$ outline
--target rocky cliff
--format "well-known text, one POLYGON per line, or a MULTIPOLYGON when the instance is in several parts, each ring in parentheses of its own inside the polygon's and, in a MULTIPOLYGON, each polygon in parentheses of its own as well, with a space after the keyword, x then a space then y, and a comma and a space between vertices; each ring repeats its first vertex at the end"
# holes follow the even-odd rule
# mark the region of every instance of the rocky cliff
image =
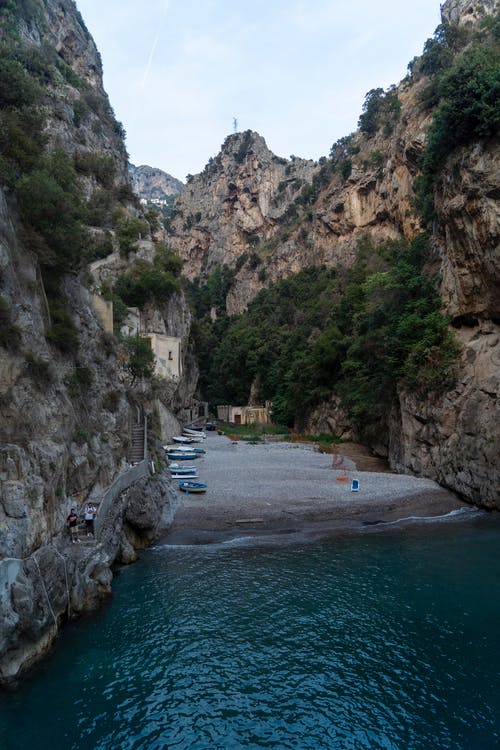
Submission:
MULTIPOLYGON (((112 563, 134 559, 133 548, 147 543, 170 522, 176 503, 168 481, 159 472, 150 477, 147 463, 140 464, 140 473, 129 468, 133 449, 131 425, 145 412, 149 414, 149 458, 156 459, 155 415, 151 405, 156 398, 175 423, 172 410, 182 408, 192 393, 196 370, 175 387, 156 385, 137 390, 124 366, 124 353, 111 333, 106 333, 90 302, 99 280, 88 276, 88 262, 106 256, 126 269, 142 255, 147 259, 155 252, 152 230, 141 216, 130 186, 122 126, 117 123, 102 84, 101 58, 72 0, 39 0, 0 6, 1 63, 0 68, 0 586, 0 682, 12 679, 49 647, 63 622, 98 605, 110 591, 112 563), (70 545, 65 521, 70 508, 92 499, 98 505, 106 496, 114 501, 101 509, 98 538, 70 545), (119 233, 116 222, 126 228, 138 222, 143 238, 129 249, 129 257, 119 251, 119 233)), ((187 339, 191 318, 182 294, 176 294, 160 309, 150 304, 149 315, 155 318, 157 327, 187 339)))
MULTIPOLYGON (((279 253, 275 251, 273 244, 281 226, 287 224, 287 210, 300 195, 302 189, 309 184, 318 167, 314 162, 300 159, 286 160, 272 154, 261 136, 251 131, 228 136, 219 155, 209 161, 203 173, 190 178, 182 195, 176 200, 173 216, 169 223, 168 240, 185 261, 185 272, 188 277, 206 279, 215 268, 225 265, 231 268, 239 267, 240 274, 227 300, 228 312, 240 311, 264 284, 255 273, 245 274, 245 268, 251 267, 257 258, 265 258, 266 271, 270 273, 267 283, 280 277, 279 253)), ((300 260, 288 257, 281 272, 287 274, 300 267, 300 260)))
POLYGON ((398 90, 402 113, 389 138, 380 133, 369 140, 359 133, 352 136, 348 145, 339 145, 336 164, 326 158, 317 163, 296 158, 287 161, 274 156, 268 149, 262 137, 250 131, 229 136, 217 157, 209 163, 202 173, 193 177, 176 203, 169 229, 169 240, 186 262, 187 274, 204 279, 216 266, 225 265, 237 272, 227 299, 227 310, 230 314, 241 312, 260 289, 308 265, 351 266, 359 239, 368 234, 376 241, 414 236, 420 222, 411 210, 413 180, 417 173, 417 160, 423 149, 430 114, 418 106, 418 96, 425 82, 412 86, 407 81, 398 90), (350 166, 342 173, 343 165, 350 166))
POLYGON ((153 201, 160 202, 158 205, 168 204, 168 199, 180 194, 184 188, 184 184, 179 180, 159 169, 145 165, 137 166, 129 164, 129 172, 134 192, 142 199, 149 202, 153 201))
MULTIPOLYGON (((419 176, 437 101, 432 73, 473 40, 484 39, 482 21, 499 13, 497 1, 448 0, 442 7, 443 28, 426 47, 426 58, 412 63, 409 77, 386 92, 375 90, 367 96, 361 129, 333 145, 331 154, 317 163, 275 158, 259 135, 250 131, 229 136, 217 157, 211 160, 203 172, 191 178, 176 204, 167 239, 185 260, 190 277, 205 282, 218 266, 229 269, 230 286, 225 300, 228 314, 241 313, 261 289, 306 267, 325 265, 341 272, 353 265, 359 240, 366 237, 376 244, 390 239, 411 238, 421 231, 420 217, 415 209, 415 178, 419 176)), ((432 187, 435 216, 432 229, 434 256, 431 271, 440 273, 442 309, 448 315, 459 346, 455 387, 443 397, 431 394, 422 401, 401 389, 391 417, 381 428, 376 450, 386 453, 396 468, 433 477, 471 501, 489 507, 500 507, 498 466, 499 444, 499 285, 498 140, 490 136, 452 150, 432 187)), ((310 424, 341 425, 345 435, 351 432, 334 394, 310 419, 310 424)))

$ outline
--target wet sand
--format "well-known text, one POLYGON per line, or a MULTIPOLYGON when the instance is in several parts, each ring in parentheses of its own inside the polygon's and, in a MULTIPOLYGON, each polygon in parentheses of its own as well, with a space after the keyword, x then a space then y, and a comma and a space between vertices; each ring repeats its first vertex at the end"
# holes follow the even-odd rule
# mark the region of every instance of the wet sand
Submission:
POLYGON ((427 523, 451 513, 458 515, 472 513, 471 507, 432 480, 401 474, 357 471, 353 463, 346 461, 348 471, 334 467, 332 455, 319 453, 313 446, 293 443, 250 444, 242 441, 234 442, 223 436, 209 433, 202 446, 207 454, 190 463, 198 468, 198 480, 209 486, 205 494, 182 494, 180 505, 167 538, 170 543, 196 543, 240 535, 255 535, 298 532, 329 532, 346 533, 405 524, 427 523), (352 479, 359 480, 359 492, 351 492, 352 479))

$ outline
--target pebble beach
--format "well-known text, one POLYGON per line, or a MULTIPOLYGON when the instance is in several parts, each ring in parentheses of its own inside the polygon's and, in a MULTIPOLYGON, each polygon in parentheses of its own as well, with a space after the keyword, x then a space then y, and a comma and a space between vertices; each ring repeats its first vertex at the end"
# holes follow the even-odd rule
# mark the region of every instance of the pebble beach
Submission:
POLYGON ((256 535, 268 533, 313 532, 350 533, 392 527, 396 525, 425 523, 443 518, 474 513, 473 509, 451 492, 441 487, 434 480, 401 474, 358 470, 353 462, 345 459, 343 468, 338 468, 338 458, 319 452, 315 446, 301 443, 252 443, 231 440, 224 436, 209 433, 203 444, 206 454, 192 462, 198 470, 197 481, 206 483, 208 487, 206 494, 180 494, 180 504, 168 536, 171 542, 196 542, 235 535, 256 535), (351 489, 353 479, 358 481, 359 490, 354 493, 351 489))

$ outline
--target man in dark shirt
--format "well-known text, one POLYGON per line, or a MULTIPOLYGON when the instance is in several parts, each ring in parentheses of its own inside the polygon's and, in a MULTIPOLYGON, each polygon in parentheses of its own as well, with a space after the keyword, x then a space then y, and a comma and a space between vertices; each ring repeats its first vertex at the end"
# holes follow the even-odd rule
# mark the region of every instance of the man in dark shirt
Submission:
POLYGON ((67 524, 70 531, 72 544, 80 541, 78 538, 78 516, 76 512, 76 509, 72 508, 70 513, 67 518, 67 524))

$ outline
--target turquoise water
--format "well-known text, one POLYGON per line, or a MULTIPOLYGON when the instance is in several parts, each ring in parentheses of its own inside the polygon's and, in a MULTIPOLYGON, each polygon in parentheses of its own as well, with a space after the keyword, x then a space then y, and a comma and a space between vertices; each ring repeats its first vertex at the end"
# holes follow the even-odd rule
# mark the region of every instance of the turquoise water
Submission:
POLYGON ((143 554, 141 562, 122 570, 115 580, 113 602, 98 615, 67 628, 50 657, 14 692, 0 695, 0 749, 5 750, 135 750, 232 748, 312 748, 416 750, 491 750, 500 746, 500 529, 453 524, 431 532, 283 543, 267 540, 186 548, 158 547, 143 554))

